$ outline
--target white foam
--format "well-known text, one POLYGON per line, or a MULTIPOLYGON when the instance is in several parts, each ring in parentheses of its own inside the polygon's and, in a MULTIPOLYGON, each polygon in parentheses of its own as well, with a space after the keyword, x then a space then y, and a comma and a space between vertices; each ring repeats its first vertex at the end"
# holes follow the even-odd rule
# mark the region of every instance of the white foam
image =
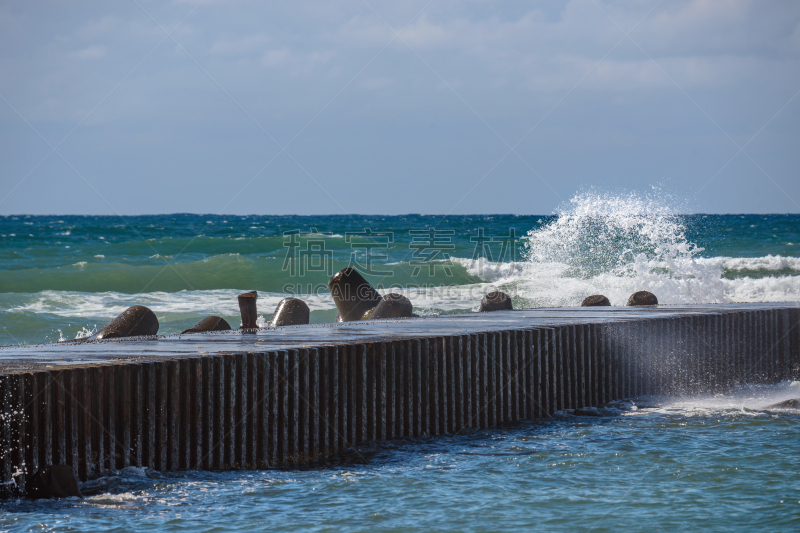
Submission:
POLYGON ((800 381, 784 381, 775 385, 746 384, 735 387, 729 394, 686 398, 665 401, 662 405, 662 409, 672 410, 676 409, 691 412, 707 413, 717 411, 761 411, 766 409, 771 405, 790 399, 800 398, 800 381))
POLYGON ((741 271, 795 271, 800 273, 800 257, 788 257, 777 255, 768 255, 763 257, 747 258, 721 257, 699 259, 700 262, 719 263, 724 270, 732 272, 741 271))
MULTIPOLYGON (((52 314, 65 317, 82 317, 113 318, 130 306, 138 304, 152 308, 159 317, 167 315, 196 314, 239 315, 237 296, 244 290, 230 289, 215 290, 181 291, 176 293, 158 292, 131 294, 112 292, 90 293, 70 291, 44 291, 28 294, 14 294, 15 305, 7 310, 11 312, 52 314)), ((303 300, 308 304, 311 310, 328 309, 334 307, 330 294, 303 296, 303 300)), ((258 307, 267 312, 272 311, 286 294, 259 292, 258 307)))
POLYGON ((517 297, 518 306, 555 306, 578 305, 586 295, 605 294, 614 305, 624 305, 629 295, 637 290, 648 290, 656 294, 661 304, 673 304, 775 301, 793 301, 800 298, 800 258, 769 255, 755 258, 714 257, 706 258, 697 256, 703 249, 688 241, 680 218, 661 196, 632 194, 614 195, 589 191, 578 194, 559 210, 557 218, 544 226, 529 231, 525 243, 527 260, 509 263, 494 263, 484 260, 456 259, 468 272, 517 297))
POLYGON ((114 494, 106 493, 86 497, 86 500, 93 504, 108 505, 112 505, 127 504, 140 501, 140 497, 133 493, 128 492, 114 494))

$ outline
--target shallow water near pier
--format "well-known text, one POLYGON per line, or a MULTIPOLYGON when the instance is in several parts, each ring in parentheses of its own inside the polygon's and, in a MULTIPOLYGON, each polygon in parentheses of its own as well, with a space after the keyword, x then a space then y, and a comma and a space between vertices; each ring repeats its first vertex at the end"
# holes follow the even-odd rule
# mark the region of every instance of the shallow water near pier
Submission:
POLYGON ((800 382, 744 387, 728 395, 682 399, 642 398, 614 417, 578 417, 565 414, 547 420, 526 422, 504 428, 414 440, 401 440, 361 447, 338 461, 317 468, 254 471, 161 473, 132 468, 82 485, 87 497, 36 502, 21 500, 1 503, 0 529, 12 531, 127 531, 170 530, 191 531, 268 530, 311 531, 356 530, 414 531, 434 530, 616 530, 734 529, 789 530, 800 528, 800 411, 769 409, 767 405, 800 395, 800 382))

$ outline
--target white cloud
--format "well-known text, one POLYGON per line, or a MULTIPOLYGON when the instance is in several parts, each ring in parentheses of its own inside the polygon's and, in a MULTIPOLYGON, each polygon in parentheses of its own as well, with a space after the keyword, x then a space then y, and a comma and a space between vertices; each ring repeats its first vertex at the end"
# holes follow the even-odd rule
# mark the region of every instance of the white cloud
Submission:
POLYGON ((445 25, 440 25, 430 22, 424 17, 420 17, 399 36, 411 46, 425 48, 441 46, 445 46, 454 42, 458 38, 452 34, 467 25, 462 20, 456 20, 449 24, 445 25))
POLYGON ((334 40, 338 44, 348 46, 383 46, 387 44, 391 41, 394 34, 391 28, 387 27, 385 23, 375 16, 366 16, 358 15, 348 19, 337 27, 333 34, 334 40))
MULTIPOLYGON (((437 12, 426 12, 405 29, 395 43, 399 52, 408 44, 420 53, 433 52, 447 54, 442 61, 451 69, 461 68, 479 85, 485 80, 492 86, 501 78, 504 85, 520 84, 530 89, 547 90, 568 90, 610 52, 586 81, 587 86, 624 91, 674 85, 659 67, 663 67, 680 83, 690 87, 717 87, 741 81, 759 60, 764 61, 775 52, 793 51, 796 62, 800 31, 796 26, 800 8, 783 5, 768 5, 750 0, 732 0, 723 4, 710 0, 693 0, 665 3, 647 16, 651 3, 610 2, 597 4, 592 0, 568 0, 556 17, 535 9, 509 16, 499 8, 492 14, 476 17, 468 5, 455 3, 437 12)), ((403 26, 389 27, 378 16, 356 16, 344 21, 333 36, 334 42, 347 47, 383 47, 403 26)))
POLYGON ((258 33, 258 34, 242 37, 238 39, 228 40, 221 40, 214 42, 209 51, 214 54, 236 54, 240 55, 256 51, 262 51, 271 40, 265 33, 258 33))
POLYGON ((336 54, 332 51, 314 51, 306 53, 298 52, 294 52, 287 48, 267 50, 262 57, 262 65, 267 67, 282 68, 288 68, 290 75, 307 74, 314 72, 317 68, 330 62, 336 54))
MULTIPOLYGON (((676 87, 662 68, 683 88, 729 89, 747 86, 766 88, 772 82, 790 85, 800 77, 800 3, 758 3, 754 0, 731 0, 722 5, 712 0, 676 0, 660 4, 645 18, 653 2, 632 0, 603 0, 573 0, 533 6, 526 4, 439 0, 417 17, 427 0, 402 4, 374 0, 373 5, 380 16, 365 6, 334 1, 326 3, 304 0, 296 6, 278 8, 255 2, 237 2, 233 7, 202 4, 173 36, 200 63, 207 66, 229 90, 253 94, 255 100, 270 91, 265 108, 280 100, 285 113, 288 100, 305 109, 302 99, 328 101, 328 80, 342 74, 348 81, 369 63, 353 86, 394 95, 371 103, 385 112, 435 106, 431 94, 449 90, 413 52, 417 52, 475 106, 483 99, 487 109, 522 107, 561 96, 583 78, 579 89, 626 93, 676 87), (317 81, 297 91, 295 75, 317 81), (375 57, 413 18, 412 22, 382 55, 375 57), (647 51, 646 55, 624 34, 639 23, 630 36, 647 51)), ((93 107, 84 82, 90 78, 94 87, 112 86, 163 38, 161 30, 137 10, 132 18, 126 10, 94 9, 89 16, 71 18, 72 25, 56 25, 46 39, 34 40, 12 62, 0 63, 8 78, 29 80, 29 89, 19 93, 41 102, 55 98, 71 109, 93 107), (122 72, 111 71, 99 60, 113 53, 122 72), (65 57, 76 62, 53 66, 53 57, 65 57)), ((183 51, 168 41, 161 45, 125 84, 144 77, 161 91, 189 91, 187 98, 200 93, 204 86, 183 83, 193 68, 183 51)), ((169 32, 195 4, 175 6, 154 16, 169 32)), ((12 16, 36 29, 37 14, 18 15, 12 16)), ((0 23, 13 15, 0 7, 0 23)))
POLYGON ((270 50, 264 53, 262 60, 262 65, 270 67, 275 67, 287 65, 291 61, 292 55, 291 50, 285 49, 274 50, 270 50))
POLYGON ((120 19, 112 15, 108 15, 97 19, 90 20, 78 29, 75 34, 80 40, 91 40, 99 38, 118 28, 120 24, 120 19))
MULTIPOLYGON (((608 177, 618 170, 614 162, 628 157, 636 143, 650 155, 663 149, 663 157, 643 158, 630 175, 656 174, 677 159, 690 137, 713 139, 725 148, 715 156, 701 142, 697 146, 710 177, 730 156, 730 142, 677 88, 669 76, 735 138, 749 139, 800 87, 800 2, 793 0, 663 0, 645 17, 658 0, 550 0, 546 2, 489 2, 485 0, 436 0, 417 16, 429 0, 368 0, 380 17, 362 2, 306 0, 281 4, 245 0, 222 4, 209 0, 198 7, 172 36, 191 57, 169 40, 152 20, 131 3, 48 4, 46 11, 29 1, 0 4, 0 87, 4 96, 31 122, 62 121, 66 132, 101 103, 71 139, 72 144, 96 134, 102 142, 87 142, 83 162, 107 160, 111 168, 119 166, 116 153, 129 153, 131 142, 160 149, 136 170, 172 177, 158 166, 165 160, 195 162, 197 151, 183 145, 206 146, 208 154, 227 152, 225 142, 239 134, 245 183, 263 164, 263 154, 244 122, 245 115, 231 106, 227 92, 277 139, 287 140, 324 109, 293 148, 313 175, 373 176, 366 166, 390 161, 401 142, 429 151, 426 168, 469 160, 453 183, 475 170, 479 175, 497 162, 479 154, 501 144, 472 110, 510 141, 542 122, 524 145, 539 155, 530 161, 548 177, 582 173, 577 160, 593 161, 584 168, 608 177), (624 138, 629 150, 591 155, 612 138, 624 138), (418 136, 417 125, 436 122, 435 137, 418 136), (360 157, 366 136, 376 157, 360 157), (415 50, 448 83, 443 83, 414 52, 415 50), (648 54, 623 35, 641 21, 630 35, 648 54), (206 77, 206 71, 224 88, 224 92, 206 77), (400 38, 384 48, 413 19, 400 38), (391 128, 391 141, 379 133, 391 128), (467 104, 451 92, 451 85, 467 104)), ((772 161, 757 159, 772 173, 788 183, 796 173, 794 125, 798 107, 788 106, 758 137, 789 170, 781 176, 772 161)), ((200 0, 142 4, 168 32, 197 6, 200 0)), ((2 126, 12 133, 27 127, 12 114, 2 126)), ((699 172, 693 163, 668 169, 692 177, 699 172)), ((34 139, 24 156, 39 154, 42 144, 34 139)), ((16 148, 7 148, 2 160, 17 157, 16 148)))
POLYGON ((73 59, 84 60, 92 60, 104 58, 106 54, 106 50, 104 46, 97 45, 99 46, 92 46, 88 47, 75 51, 68 53, 69 57, 73 59))

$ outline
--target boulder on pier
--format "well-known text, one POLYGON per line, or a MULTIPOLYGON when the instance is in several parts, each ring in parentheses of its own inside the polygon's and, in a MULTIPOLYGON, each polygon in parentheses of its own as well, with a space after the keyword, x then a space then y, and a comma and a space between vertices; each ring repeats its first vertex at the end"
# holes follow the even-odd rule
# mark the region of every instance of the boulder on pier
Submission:
POLYGON ((480 312, 486 312, 502 310, 512 310, 513 306, 510 298, 506 293, 499 291, 494 291, 485 295, 481 302, 480 312))
POLYGON ((632 294, 628 300, 627 306, 641 306, 658 305, 658 300, 656 296, 652 293, 648 291, 639 291, 632 294))
POLYGON ((209 316, 204 318, 194 326, 191 328, 182 332, 182 334, 203 332, 220 331, 226 331, 232 329, 228 322, 223 318, 218 316, 209 316))
POLYGON ((371 319, 411 318, 413 315, 413 306, 409 299, 401 294, 393 293, 387 293, 381 300, 372 312, 371 319))
POLYGON ((238 300, 242 323, 241 330, 250 330, 259 329, 256 323, 257 319, 257 301, 258 295, 257 291, 252 291, 238 295, 238 300))
POLYGON ((159 328, 159 322, 154 312, 145 306, 135 305, 128 308, 100 330, 100 331, 85 340, 96 340, 140 336, 157 335, 159 328))
POLYGON ((581 304, 582 307, 601 306, 611 306, 609 299, 603 295, 598 294, 589 296, 584 299, 581 304))
POLYGON ((353 268, 347 267, 332 276, 328 283, 328 287, 332 295, 337 308, 339 317, 336 321, 345 322, 370 319, 373 311, 382 299, 380 295, 367 281, 364 277, 353 268))
POLYGON ((274 326, 302 325, 309 324, 310 320, 310 310, 307 304, 303 300, 293 297, 288 297, 281 300, 278 304, 269 325, 274 326))

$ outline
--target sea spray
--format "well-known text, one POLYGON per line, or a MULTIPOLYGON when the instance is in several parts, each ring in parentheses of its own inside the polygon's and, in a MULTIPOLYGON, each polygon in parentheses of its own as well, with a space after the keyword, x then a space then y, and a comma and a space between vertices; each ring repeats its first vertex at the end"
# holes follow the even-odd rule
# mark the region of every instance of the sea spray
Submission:
POLYGON ((709 303, 730 301, 721 278, 723 268, 720 263, 702 261, 699 255, 704 249, 687 239, 685 226, 672 207, 657 194, 645 195, 635 193, 615 194, 584 190, 556 211, 558 217, 541 226, 528 231, 523 243, 525 261, 510 263, 491 263, 483 259, 465 263, 468 271, 512 291, 523 306, 553 306, 578 305, 586 295, 599 293, 606 294, 614 305, 623 305, 632 291, 647 290, 656 293, 661 303, 709 303))
POLYGON ((728 301, 721 278, 722 269, 718 264, 698 262, 698 256, 704 249, 686 239, 686 230, 681 218, 659 194, 643 195, 638 193, 616 194, 583 191, 558 210, 556 219, 543 227, 529 231, 525 246, 531 271, 540 271, 542 266, 557 272, 563 277, 580 279, 591 283, 597 290, 591 292, 607 293, 614 304, 619 305, 635 290, 648 290, 657 294, 661 303, 711 303, 728 301))

